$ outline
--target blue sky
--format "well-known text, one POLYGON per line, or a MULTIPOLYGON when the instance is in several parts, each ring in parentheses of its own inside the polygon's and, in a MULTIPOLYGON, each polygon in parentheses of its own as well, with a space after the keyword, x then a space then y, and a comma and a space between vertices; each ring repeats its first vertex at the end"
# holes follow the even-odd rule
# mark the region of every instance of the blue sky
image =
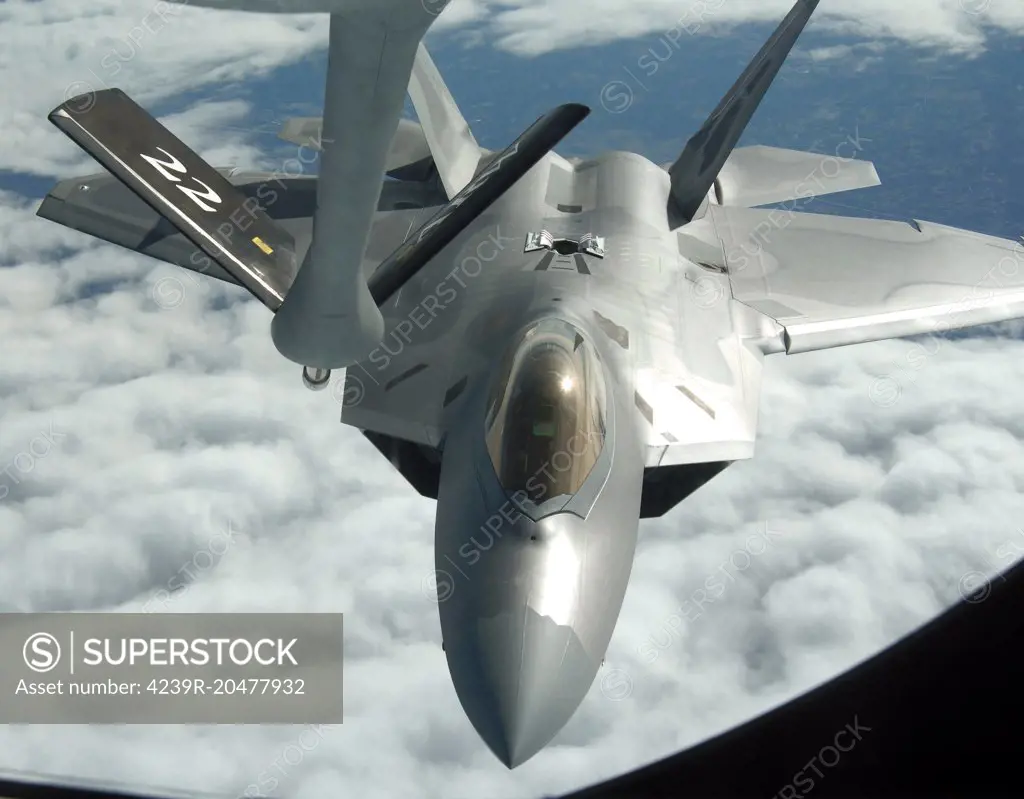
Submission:
MULTIPOLYGON (((322 99, 324 20, 185 9, 112 74, 104 60, 152 5, 124 0, 55 2, 0 6, 0 25, 16 34, 0 59, 6 76, 0 112, 6 135, 0 146, 0 385, 0 459, 6 467, 51 423, 66 436, 0 500, 0 609, 139 609, 230 523, 240 541, 176 598, 170 610, 337 610, 346 613, 346 721, 281 776, 281 791, 298 799, 322 795, 527 797, 567 790, 671 753, 770 708, 865 658, 952 604, 975 573, 990 574, 1017 557, 1024 479, 1024 350, 1011 325, 946 342, 912 373, 904 368, 914 342, 888 342, 769 361, 761 408, 761 435, 755 460, 734 465, 665 518, 643 523, 633 578, 605 666, 630 688, 618 696, 601 674, 579 712, 546 751, 511 773, 478 740, 456 701, 441 648, 437 609, 423 586, 433 567, 433 503, 419 498, 356 432, 342 427, 330 393, 309 393, 270 343, 268 313, 236 289, 187 280, 180 305, 160 308, 153 288, 176 271, 34 218, 37 202, 56 179, 97 169, 44 120, 75 80, 120 84, 213 163, 272 167, 288 154, 273 132, 286 116, 315 115, 322 99), (733 574, 725 594, 694 619, 678 624, 696 589, 768 528, 772 545, 733 574), (875 380, 899 372, 902 392, 892 405, 871 401, 875 380)), ((853 135, 878 169, 883 186, 819 200, 803 210, 935 221, 1014 239, 1024 233, 1024 159, 1018 146, 1024 115, 1024 7, 1015 0, 909 0, 900 4, 827 1, 760 109, 743 142, 831 152, 853 135)), ((435 60, 482 145, 501 148, 550 106, 567 101, 587 102, 595 111, 560 150, 568 156, 632 148, 659 162, 672 160, 788 8, 788 1, 728 0, 635 91, 632 106, 618 114, 602 108, 602 88, 629 75, 680 14, 659 0, 455 1, 428 40, 435 60)), ((28 770, 107 782, 199 789, 236 796, 278 761, 300 728, 140 728, 0 727, 0 770, 28 770)))

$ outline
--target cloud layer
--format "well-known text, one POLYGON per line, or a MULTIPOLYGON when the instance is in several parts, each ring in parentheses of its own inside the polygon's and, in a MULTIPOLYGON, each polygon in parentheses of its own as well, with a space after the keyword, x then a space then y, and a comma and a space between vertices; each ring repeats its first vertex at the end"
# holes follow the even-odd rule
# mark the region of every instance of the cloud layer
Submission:
MULTIPOLYGON (((236 795, 273 777, 282 796, 532 796, 570 789, 655 759, 744 720, 834 675, 919 625, 1024 553, 1021 489, 1024 485, 1024 345, 1011 336, 925 343, 891 342, 769 361, 756 460, 734 465, 665 518, 644 523, 633 578, 606 663, 582 708, 552 746, 510 774, 486 751, 460 709, 447 671, 431 592, 433 503, 419 498, 357 432, 341 426, 332 392, 309 393, 269 341, 269 313, 236 290, 140 258, 33 217, 38 200, 10 190, 0 193, 0 414, 0 481, 0 610, 141 609, 192 563, 193 580, 165 610, 329 610, 346 612, 346 724, 311 734, 300 728, 1 728, 0 768, 236 795), (224 550, 207 569, 196 554, 224 550)), ((0 26, 16 33, 0 56, 1 168, 9 188, 28 175, 55 178, 97 169, 45 122, 45 114, 76 86, 120 85, 214 163, 266 164, 260 143, 244 131, 250 105, 217 90, 309 56, 326 41, 324 20, 174 9, 155 33, 154 4, 99 0, 88 4, 11 2, 0 6, 0 26)), ((687 10, 678 2, 455 1, 444 24, 522 54, 667 32, 687 10)), ((823 3, 817 25, 855 37, 977 53, 989 31, 1024 32, 1024 8, 1008 0, 973 3, 969 14, 955 1, 823 3)), ((789 1, 707 0, 704 33, 722 34, 737 22, 778 20, 789 1)))

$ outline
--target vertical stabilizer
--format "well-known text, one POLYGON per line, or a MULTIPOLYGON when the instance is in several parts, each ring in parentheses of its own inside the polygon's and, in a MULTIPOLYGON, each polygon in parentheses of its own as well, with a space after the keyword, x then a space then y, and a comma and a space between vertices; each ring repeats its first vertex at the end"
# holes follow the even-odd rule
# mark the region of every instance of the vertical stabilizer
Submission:
POLYGON ((681 154, 669 169, 671 179, 670 222, 674 228, 692 220, 707 196, 727 158, 736 146, 750 120, 817 6, 820 0, 798 0, 789 13, 709 117, 700 130, 689 140, 681 154))
POLYGON ((468 185, 473 178, 483 153, 424 45, 421 43, 417 52, 408 91, 428 144, 440 177, 449 199, 453 198, 468 185))

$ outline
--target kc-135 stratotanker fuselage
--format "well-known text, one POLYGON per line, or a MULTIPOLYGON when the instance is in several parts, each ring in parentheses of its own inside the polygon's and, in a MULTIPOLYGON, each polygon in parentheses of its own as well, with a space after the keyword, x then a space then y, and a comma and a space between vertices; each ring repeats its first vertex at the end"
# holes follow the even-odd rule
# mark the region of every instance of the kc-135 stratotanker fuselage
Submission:
MULTIPOLYGON (((244 288, 270 310, 270 335, 281 355, 300 365, 308 388, 328 388, 334 368, 347 370, 332 392, 343 402, 341 421, 358 429, 422 495, 437 499, 435 573, 444 650, 459 701, 486 744, 510 768, 534 756, 564 727, 596 680, 621 608, 635 552, 639 519, 661 516, 731 463, 753 457, 763 358, 1024 317, 1024 252, 1014 242, 917 220, 906 223, 801 213, 800 203, 814 196, 878 185, 878 175, 853 138, 843 157, 736 144, 820 0, 799 0, 673 164, 659 165, 627 151, 568 160, 552 149, 590 113, 586 106, 568 103, 546 113, 500 154, 478 146, 421 40, 448 0, 192 0, 191 6, 271 12, 328 12, 330 31, 323 116, 286 121, 280 137, 318 155, 318 174, 214 169, 117 88, 73 97, 49 114, 52 122, 105 167, 108 173, 61 182, 44 200, 38 215, 138 252, 244 288), (418 120, 401 117, 407 93, 418 120), (756 207, 790 202, 786 211, 756 207)), ((622 92, 601 93, 608 111, 621 111, 622 92)))

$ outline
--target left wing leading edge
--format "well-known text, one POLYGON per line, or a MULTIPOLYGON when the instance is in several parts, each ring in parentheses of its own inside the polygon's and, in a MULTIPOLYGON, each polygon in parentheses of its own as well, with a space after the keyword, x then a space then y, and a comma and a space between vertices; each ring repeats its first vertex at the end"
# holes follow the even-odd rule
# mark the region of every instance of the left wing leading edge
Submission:
POLYGON ((708 212, 723 248, 734 298, 775 320, 782 328, 782 337, 763 341, 765 352, 785 351, 790 354, 865 342, 939 332, 1024 317, 1024 246, 1016 242, 927 222, 898 222, 768 210, 711 206, 708 212))

